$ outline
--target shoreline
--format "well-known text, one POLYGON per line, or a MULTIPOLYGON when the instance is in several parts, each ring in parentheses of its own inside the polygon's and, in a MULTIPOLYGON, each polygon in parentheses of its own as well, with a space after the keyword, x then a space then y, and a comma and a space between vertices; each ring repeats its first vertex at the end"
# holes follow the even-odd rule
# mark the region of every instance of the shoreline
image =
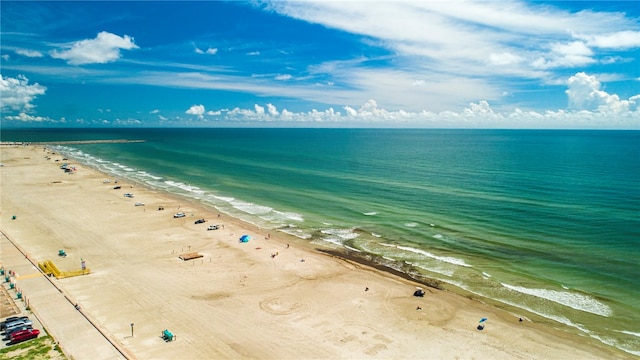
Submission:
MULTIPOLYGON (((625 358, 628 354, 596 344, 594 340, 528 321, 521 325, 508 311, 435 287, 422 299, 411 297, 412 290, 421 283, 409 275, 344 252, 323 249, 281 232, 272 236, 258 227, 224 215, 219 218, 227 228, 213 233, 196 230, 192 220, 203 217, 214 223, 217 219, 214 210, 193 200, 147 188, 140 184, 123 183, 124 191, 133 191, 147 203, 142 212, 132 206, 137 199, 126 199, 99 181, 110 176, 78 164, 78 175, 65 175, 49 160, 35 159, 34 155, 44 155, 37 146, 17 148, 10 160, 3 156, 3 194, 8 192, 6 186, 16 187, 16 192, 3 199, 2 228, 24 245, 32 256, 41 259, 48 253, 65 244, 75 248, 73 258, 87 257, 94 274, 59 281, 66 291, 78 299, 101 327, 115 336, 119 344, 138 357, 173 358, 176 354, 159 353, 151 346, 119 338, 117 328, 104 313, 110 306, 126 304, 130 295, 140 296, 141 312, 152 306, 160 306, 167 319, 180 319, 184 309, 171 310, 171 302, 157 298, 166 285, 173 285, 191 294, 191 298, 168 296, 182 307, 195 306, 189 313, 209 319, 230 321, 228 332, 240 336, 247 328, 232 322, 258 322, 257 330, 250 331, 261 346, 239 345, 221 332, 208 328, 205 321, 197 322, 227 340, 217 344, 221 349, 198 350, 193 356, 290 358, 296 353, 273 344, 284 345, 272 337, 258 335, 275 327, 280 335, 287 334, 293 348, 299 345, 309 346, 309 340, 334 335, 333 340, 324 340, 306 350, 303 357, 377 358, 419 356, 425 347, 438 349, 438 357, 466 357, 478 351, 495 358, 561 358, 583 352, 586 358, 625 358), (107 280, 108 287, 119 294, 113 298, 114 304, 106 304, 83 287, 91 284, 91 279, 126 267, 131 271, 140 270, 119 262, 112 252, 129 259, 129 254, 120 252, 120 246, 138 252, 140 259, 130 257, 153 269, 142 277, 149 285, 121 276, 117 277, 134 288, 107 280), (35 216, 29 204, 56 220, 42 225, 43 231, 26 229, 22 224, 7 222, 7 209, 18 209, 35 216), (90 222, 72 221, 39 203, 48 199, 57 199, 53 187, 62 187, 78 196, 60 202, 60 207, 90 222), (15 174, 5 175, 12 166, 44 170, 35 183, 20 184, 15 174), (213 303, 233 314, 234 305, 226 303, 230 299, 251 306, 250 314, 234 315, 208 314, 213 303), (66 239, 64 233, 53 231, 53 239, 45 240, 44 235, 57 225, 70 223, 81 235, 66 239), (197 260, 176 262, 178 247, 184 253, 187 247, 203 254, 201 266, 196 269, 197 260), (197 287, 210 277, 226 286, 207 295, 198 295, 197 287), (170 211, 160 212, 154 206, 161 203, 168 209, 184 210, 188 214, 186 220, 169 220, 170 211), (475 330, 476 320, 489 313, 490 321, 485 331, 475 330), (242 233, 250 233, 254 238, 247 247, 234 240, 242 233), (96 229, 91 229, 92 219, 112 208, 96 229), (229 268, 205 268, 205 261, 215 259, 229 268), (78 214, 78 199, 90 199, 92 194, 99 200, 87 201, 86 208, 78 214), (82 240, 86 234, 101 239, 88 245, 82 240), (125 243, 117 237, 142 239, 140 244, 125 243), (195 279, 185 279, 164 268, 190 275, 195 279), (172 249, 172 256, 157 250, 161 245, 172 249), (287 326, 273 325, 274 317, 283 319, 287 326), (261 289, 259 293, 247 288, 249 282, 261 289), (40 188, 42 198, 27 191, 40 188), (19 204, 19 193, 26 196, 25 204, 19 204), (370 338, 361 333, 365 328, 374 335, 370 338), (123 223, 124 230, 114 226, 113 221, 123 223), (468 343, 464 349, 456 349, 461 341, 468 343), (151 220, 149 224, 139 222, 141 216, 151 220), (525 339, 511 339, 514 331, 525 339), (112 226, 114 238, 105 234, 112 226), (31 151, 32 158, 25 158, 24 151, 31 151), (135 287, 144 287, 148 293, 137 291, 135 287), (290 288, 297 290, 295 296, 290 295, 290 288), (155 277, 165 277, 157 285, 155 277), (373 290, 363 292, 364 285, 373 290), (287 329, 299 327, 296 332, 287 329), (328 290, 320 293, 316 288, 328 290)), ((190 332, 188 327, 180 327, 193 342, 204 346, 201 337, 190 332)), ((153 316, 144 320, 152 322, 153 316)))

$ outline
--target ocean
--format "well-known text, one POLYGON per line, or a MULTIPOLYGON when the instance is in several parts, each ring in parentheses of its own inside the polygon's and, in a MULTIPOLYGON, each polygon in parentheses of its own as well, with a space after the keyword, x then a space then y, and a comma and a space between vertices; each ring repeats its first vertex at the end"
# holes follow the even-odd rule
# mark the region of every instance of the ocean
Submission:
POLYGON ((592 338, 640 357, 640 165, 640 131, 361 129, 205 129, 74 129, 2 130, 2 141, 41 142, 102 139, 139 139, 145 142, 52 145, 55 150, 117 178, 126 179, 198 201, 211 208, 245 220, 266 229, 288 233, 313 244, 368 254, 390 267, 441 281, 445 288, 478 298, 514 313, 592 338))

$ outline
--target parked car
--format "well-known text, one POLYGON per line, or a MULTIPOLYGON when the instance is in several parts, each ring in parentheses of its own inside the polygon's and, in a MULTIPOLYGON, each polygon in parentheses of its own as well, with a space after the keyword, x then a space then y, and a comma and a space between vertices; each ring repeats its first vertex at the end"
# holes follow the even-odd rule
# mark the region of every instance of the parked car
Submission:
POLYGON ((28 330, 19 331, 17 332, 12 334, 10 340, 11 338, 11 344, 19 343, 20 342, 35 338, 37 338, 40 332, 38 329, 30 329, 28 330))
POLYGON ((121 189, 121 186, 116 186, 112 188, 115 190, 121 189))
POLYGON ((207 230, 217 230, 219 229, 219 225, 212 225, 208 226, 207 230))
POLYGON ((135 206, 145 206, 145 204, 141 202, 137 202, 136 204, 135 202, 135 206))
POLYGON ((26 326, 21 326, 17 328, 15 328, 10 331, 6 333, 3 339, 4 341, 9 340, 12 334, 17 332, 20 331, 32 329, 32 326, 30 325, 24 325, 26 326))
POLYGON ((195 221, 195 224, 199 224, 204 223, 207 221, 204 219, 199 219, 195 221))
POLYGON ((134 194, 130 193, 125 193, 124 196, 129 198, 133 198, 134 196, 134 194))
POLYGON ((0 322, 0 331, 4 331, 8 325, 14 322, 21 320, 26 320, 30 319, 26 316, 16 317, 18 316, 14 316, 10 317, 7 317, 4 321, 0 322))
POLYGON ((183 212, 181 212, 174 214, 174 216, 172 217, 177 218, 182 218, 186 216, 187 215, 183 212))
POLYGON ((14 329, 23 326, 32 326, 32 321, 27 319, 28 320, 15 321, 17 322, 12 323, 9 325, 7 325, 7 327, 5 330, 5 334, 9 333, 14 329))

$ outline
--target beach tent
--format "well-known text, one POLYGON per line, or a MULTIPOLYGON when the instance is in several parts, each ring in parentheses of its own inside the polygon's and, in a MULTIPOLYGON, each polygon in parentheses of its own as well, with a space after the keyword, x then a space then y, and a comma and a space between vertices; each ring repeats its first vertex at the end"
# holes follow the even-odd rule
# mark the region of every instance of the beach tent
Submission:
POLYGON ((239 240, 244 243, 248 242, 251 238, 249 235, 242 235, 239 240))
POLYGON ((488 318, 484 317, 480 319, 479 324, 477 327, 478 330, 483 330, 485 326, 486 325, 482 324, 488 320, 488 318))

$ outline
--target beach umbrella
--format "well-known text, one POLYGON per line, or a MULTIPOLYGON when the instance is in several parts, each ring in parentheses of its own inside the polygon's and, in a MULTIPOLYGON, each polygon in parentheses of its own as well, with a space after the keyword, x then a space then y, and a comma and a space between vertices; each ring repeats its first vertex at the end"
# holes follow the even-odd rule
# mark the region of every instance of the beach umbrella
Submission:
POLYGON ((488 320, 489 319, 485 317, 481 319, 480 319, 479 323, 482 323, 488 320))
POLYGON ((244 243, 249 241, 252 238, 248 235, 243 235, 240 237, 240 241, 244 243))

